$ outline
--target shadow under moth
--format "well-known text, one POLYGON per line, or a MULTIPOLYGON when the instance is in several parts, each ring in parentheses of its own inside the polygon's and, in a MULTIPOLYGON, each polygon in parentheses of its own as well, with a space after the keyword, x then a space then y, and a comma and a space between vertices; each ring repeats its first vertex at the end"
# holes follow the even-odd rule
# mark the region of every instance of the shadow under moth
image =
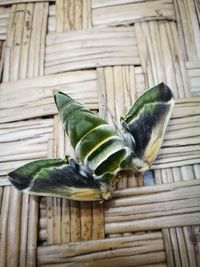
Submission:
POLYGON ((68 156, 63 159, 59 158, 52 159, 38 160, 27 164, 9 173, 10 182, 19 190, 35 195, 61 197, 74 200, 85 201, 92 201, 109 199, 118 180, 123 177, 135 173, 143 173, 150 168, 157 155, 162 143, 163 137, 169 120, 171 115, 174 103, 172 91, 163 82, 146 91, 139 97, 126 115, 121 120, 121 131, 119 135, 107 122, 67 95, 61 92, 56 92, 54 98, 64 127, 77 156, 80 160, 80 164, 68 156))

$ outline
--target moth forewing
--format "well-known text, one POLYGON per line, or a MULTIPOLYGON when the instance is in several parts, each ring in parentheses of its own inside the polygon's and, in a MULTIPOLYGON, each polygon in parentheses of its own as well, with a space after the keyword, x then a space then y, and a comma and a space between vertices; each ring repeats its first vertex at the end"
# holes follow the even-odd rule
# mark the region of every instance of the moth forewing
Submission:
POLYGON ((165 131, 171 115, 173 108, 174 104, 173 95, 170 89, 164 84, 162 83, 148 90, 136 100, 135 104, 131 108, 128 113, 122 121, 123 132, 125 133, 125 138, 127 138, 127 142, 132 142, 132 146, 134 150, 135 156, 133 161, 136 169, 140 172, 144 172, 151 166, 157 155, 162 143, 165 131))

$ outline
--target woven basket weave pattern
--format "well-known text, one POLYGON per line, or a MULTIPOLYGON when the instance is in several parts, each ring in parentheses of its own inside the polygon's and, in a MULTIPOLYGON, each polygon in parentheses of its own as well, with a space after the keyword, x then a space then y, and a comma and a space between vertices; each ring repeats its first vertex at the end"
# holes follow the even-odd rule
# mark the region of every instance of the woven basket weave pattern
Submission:
POLYGON ((200 0, 50 0, 0 0, 0 195, 0 267, 66 266, 109 267, 115 266, 172 267, 200 267, 200 95, 200 0), (153 86, 164 81, 173 91, 175 98, 175 108, 167 129, 162 147, 149 175, 145 179, 133 177, 121 179, 112 199, 102 204, 95 202, 77 202, 58 198, 29 196, 21 193, 10 186, 7 177, 8 172, 33 160, 56 157, 63 157, 67 154, 74 156, 74 152, 64 131, 52 96, 55 89, 61 90, 96 112, 114 127, 119 123, 120 117, 126 113, 137 97, 143 93, 145 89, 153 86))

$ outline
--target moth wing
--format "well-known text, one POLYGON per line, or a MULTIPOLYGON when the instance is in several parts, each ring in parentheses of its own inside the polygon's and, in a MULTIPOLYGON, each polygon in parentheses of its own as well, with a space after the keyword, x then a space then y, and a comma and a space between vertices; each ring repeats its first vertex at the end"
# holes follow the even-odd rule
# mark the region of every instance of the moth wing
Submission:
POLYGON ((9 179, 12 184, 19 190, 23 191, 30 194, 44 196, 60 197, 69 199, 73 200, 86 201, 101 200, 109 197, 109 188, 106 187, 106 185, 97 180, 83 167, 77 163, 72 159, 65 158, 67 159, 52 159, 40 160, 29 163, 9 173, 9 179))
POLYGON ((140 171, 144 171, 148 169, 152 164, 157 155, 162 143, 165 131, 173 109, 174 104, 173 95, 169 87, 163 83, 161 83, 156 86, 148 90, 142 95, 138 98, 125 117, 121 119, 122 129, 122 133, 129 146, 134 150, 135 156, 138 160, 138 170, 140 167, 140 171))

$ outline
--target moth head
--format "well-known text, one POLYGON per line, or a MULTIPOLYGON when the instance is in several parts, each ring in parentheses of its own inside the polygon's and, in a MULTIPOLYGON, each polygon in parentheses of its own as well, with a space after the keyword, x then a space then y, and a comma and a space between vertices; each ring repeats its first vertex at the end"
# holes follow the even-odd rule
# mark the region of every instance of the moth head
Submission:
POLYGON ((101 190, 101 196, 102 200, 106 200, 110 198, 111 196, 111 194, 113 190, 113 188, 107 184, 106 184, 102 182, 101 185, 100 192, 101 190))
POLYGON ((139 159, 140 158, 134 158, 132 162, 133 166, 134 173, 142 173, 142 175, 145 171, 149 170, 150 166, 150 164, 149 163, 145 161, 144 163, 144 161, 139 159))

